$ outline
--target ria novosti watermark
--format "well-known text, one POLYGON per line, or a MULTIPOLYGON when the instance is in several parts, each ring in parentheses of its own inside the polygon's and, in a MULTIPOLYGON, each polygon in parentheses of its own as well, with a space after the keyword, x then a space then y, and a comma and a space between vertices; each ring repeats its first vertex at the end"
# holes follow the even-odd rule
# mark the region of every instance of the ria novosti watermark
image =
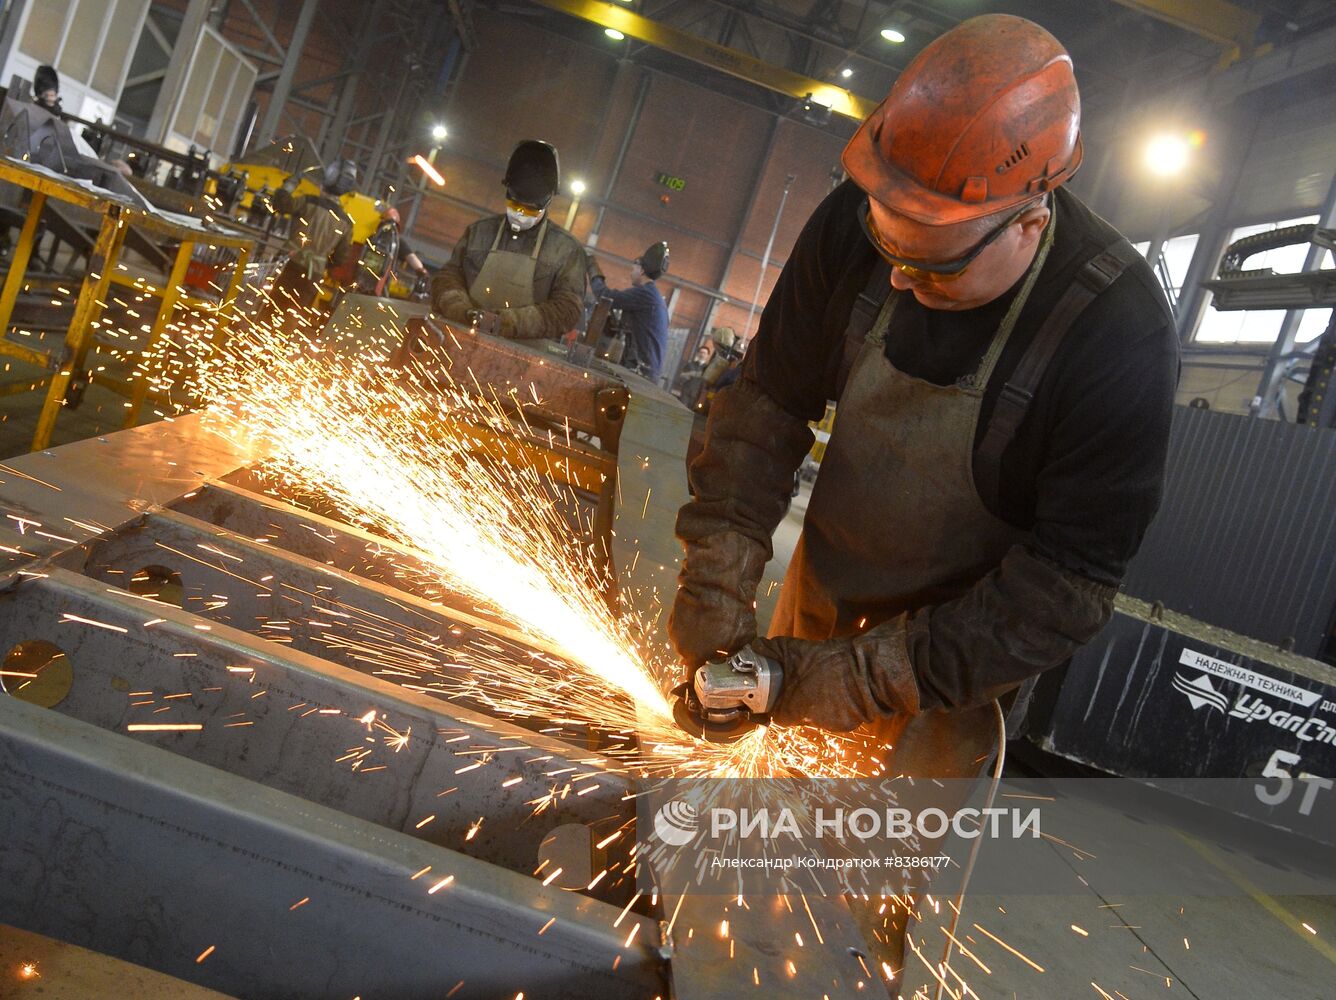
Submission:
MULTIPOLYGON (((1006 781, 991 806, 982 802, 982 783, 971 781, 872 781, 699 779, 663 781, 638 798, 638 875, 643 887, 677 893, 766 894, 794 892, 880 894, 925 891, 948 893, 958 888, 966 854, 976 846, 983 854, 972 885, 980 892, 1057 894, 1079 891, 1093 878, 1111 891, 1132 894, 1212 894, 1233 882, 1203 878, 1202 858, 1171 831, 1192 829, 1205 808, 1207 825, 1218 822, 1217 808, 1240 814, 1242 803, 1258 801, 1256 782, 1225 780, 1176 782, 1173 796, 1124 779, 1006 781), (1129 818, 1170 832, 1156 846, 1159 864, 1147 866, 1142 844, 1101 836, 1106 831, 1128 828, 1129 818)), ((1294 845, 1286 846, 1283 866, 1263 865, 1252 875, 1277 893, 1336 894, 1336 873, 1329 849, 1316 844, 1302 865, 1293 864, 1294 845)), ((1261 858, 1273 837, 1260 825, 1255 832, 1261 858)))

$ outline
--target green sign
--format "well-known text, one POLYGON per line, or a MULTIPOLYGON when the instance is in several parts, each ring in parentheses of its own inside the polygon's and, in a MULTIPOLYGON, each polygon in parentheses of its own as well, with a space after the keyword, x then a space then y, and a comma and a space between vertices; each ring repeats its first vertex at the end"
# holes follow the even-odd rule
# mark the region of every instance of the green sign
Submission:
POLYGON ((686 183, 685 179, 661 172, 656 174, 655 181, 659 184, 678 192, 684 190, 686 183))

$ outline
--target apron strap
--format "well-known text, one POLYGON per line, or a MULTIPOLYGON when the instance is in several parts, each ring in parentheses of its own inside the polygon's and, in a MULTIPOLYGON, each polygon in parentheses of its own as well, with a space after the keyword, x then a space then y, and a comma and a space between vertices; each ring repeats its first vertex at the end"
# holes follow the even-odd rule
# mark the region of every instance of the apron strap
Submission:
POLYGON ((892 290, 889 284, 891 265, 878 255, 876 263, 864 288, 856 298, 843 336, 835 392, 836 400, 841 397, 856 360, 892 290))
POLYGON ((533 250, 531 254, 531 259, 536 261, 543 244, 547 228, 547 220, 545 217, 541 222, 533 250))
POLYGON ((496 251, 500 244, 502 235, 506 228, 506 219, 501 217, 497 230, 496 235, 490 248, 489 253, 496 251))
POLYGON ((1003 386, 994 406, 987 429, 975 452, 975 478, 980 497, 991 510, 998 510, 1002 456, 1013 440, 1031 405, 1035 392, 1066 333, 1080 315, 1127 267, 1138 255, 1124 239, 1120 238, 1082 266, 1071 284, 1042 324, 1011 376, 1003 386))

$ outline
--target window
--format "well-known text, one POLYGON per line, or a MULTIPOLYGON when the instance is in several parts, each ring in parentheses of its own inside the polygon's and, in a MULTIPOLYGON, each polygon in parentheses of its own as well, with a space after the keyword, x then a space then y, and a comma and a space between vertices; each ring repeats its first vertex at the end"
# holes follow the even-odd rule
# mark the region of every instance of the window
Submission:
MULTIPOLYGON (((1168 286, 1165 288, 1172 301, 1177 301, 1199 239, 1199 234, 1194 233, 1171 238, 1163 244, 1162 253, 1167 269, 1168 286)), ((1148 252, 1149 240, 1134 244, 1135 249, 1143 256, 1148 252)), ((1166 275, 1161 274, 1155 262, 1150 262, 1164 288, 1166 275)))

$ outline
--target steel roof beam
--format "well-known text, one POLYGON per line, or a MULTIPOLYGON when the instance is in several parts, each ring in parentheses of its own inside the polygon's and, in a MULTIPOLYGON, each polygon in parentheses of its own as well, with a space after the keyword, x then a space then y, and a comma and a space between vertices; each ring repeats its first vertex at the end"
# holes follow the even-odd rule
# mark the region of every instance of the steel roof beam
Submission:
POLYGON ((624 8, 595 0, 534 0, 541 6, 609 28, 615 29, 630 37, 676 55, 797 100, 811 96, 820 103, 829 105, 833 112, 860 122, 876 107, 876 103, 839 86, 766 63, 743 52, 720 45, 665 24, 642 17, 624 8))

